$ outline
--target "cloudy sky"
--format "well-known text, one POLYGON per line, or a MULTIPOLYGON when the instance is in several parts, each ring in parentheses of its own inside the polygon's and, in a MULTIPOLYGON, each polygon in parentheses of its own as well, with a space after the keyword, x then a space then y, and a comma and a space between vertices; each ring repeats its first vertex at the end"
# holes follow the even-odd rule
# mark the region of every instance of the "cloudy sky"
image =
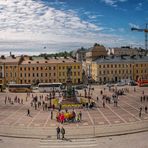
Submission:
POLYGON ((0 54, 5 53, 9 53, 9 51, 20 54, 25 53, 33 54, 34 53, 38 53, 53 52, 63 50, 71 50, 76 49, 82 46, 86 48, 92 46, 96 42, 104 45, 108 47, 114 47, 126 45, 134 46, 140 46, 144 47, 144 32, 133 32, 129 29, 132 27, 141 28, 145 28, 145 23, 148 23, 148 0, 0 0, 0 54))

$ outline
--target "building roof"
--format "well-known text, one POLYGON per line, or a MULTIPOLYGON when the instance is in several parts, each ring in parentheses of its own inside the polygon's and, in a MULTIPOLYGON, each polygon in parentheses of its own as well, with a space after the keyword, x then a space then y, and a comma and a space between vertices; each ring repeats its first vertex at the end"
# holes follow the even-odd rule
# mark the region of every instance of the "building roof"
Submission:
POLYGON ((21 65, 22 63, 22 65, 27 64, 48 64, 52 63, 50 64, 64 63, 76 63, 74 62, 79 63, 81 63, 71 58, 67 58, 59 57, 61 58, 57 57, 56 59, 54 58, 50 58, 46 59, 42 57, 36 57, 38 58, 34 58, 31 60, 26 60, 22 61, 21 65))
POLYGON ((148 57, 146 56, 141 56, 143 57, 138 56, 134 56, 132 59, 130 56, 113 56, 115 57, 107 56, 109 57, 101 58, 101 57, 94 60, 93 63, 98 63, 96 64, 103 63, 131 63, 129 62, 133 63, 137 63, 137 61, 140 62, 148 62, 148 57))
POLYGON ((2 57, 1 55, 0 61, 1 63, 10 64, 19 64, 21 57, 20 56, 14 57, 16 56, 12 56, 2 57))

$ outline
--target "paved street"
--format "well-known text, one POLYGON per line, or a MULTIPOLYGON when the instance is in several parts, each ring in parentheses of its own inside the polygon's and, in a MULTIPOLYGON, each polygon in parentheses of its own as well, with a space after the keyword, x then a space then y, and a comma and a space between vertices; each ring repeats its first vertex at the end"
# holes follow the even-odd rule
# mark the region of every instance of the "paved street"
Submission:
POLYGON ((34 148, 32 147, 39 148, 66 148, 64 147, 71 148, 111 148, 147 148, 148 146, 147 138, 148 136, 148 132, 143 132, 141 133, 131 134, 127 135, 117 136, 104 137, 92 139, 69 139, 68 141, 64 141, 44 139, 30 139, 16 138, 0 137, 0 147, 3 148, 10 148, 11 145, 11 148, 34 148))
MULTIPOLYGON (((92 97, 96 102, 98 107, 93 109, 76 109, 75 111, 77 112, 82 111, 82 122, 78 123, 65 123, 64 126, 73 127, 95 125, 108 125, 126 123, 131 123, 141 121, 148 120, 148 114, 144 113, 144 108, 147 104, 148 107, 148 101, 146 101, 140 102, 140 97, 142 94, 143 89, 146 95, 148 95, 148 88, 146 87, 144 88, 136 87, 136 92, 133 91, 133 87, 129 87, 129 92, 124 95, 120 96, 119 97, 118 107, 114 107, 114 105, 112 101, 111 104, 107 103, 105 108, 102 107, 102 96, 100 95, 100 91, 103 90, 103 86, 92 86, 95 90, 91 92, 93 97, 92 97), (139 111, 140 105, 142 108, 142 116, 143 117, 139 118, 139 111), (99 97, 99 101, 96 100, 97 95, 99 97)), ((24 93, 17 93, 19 94, 11 93, 1 93, 0 96, 0 124, 2 125, 6 125, 18 127, 56 127, 58 124, 56 120, 56 117, 57 111, 54 111, 53 120, 50 119, 50 112, 48 111, 44 111, 40 108, 36 110, 30 105, 31 99, 33 98, 29 97, 26 102, 26 94, 24 93), (5 96, 10 96, 13 100, 16 95, 21 99, 23 99, 23 104, 14 103, 13 105, 8 103, 6 105, 4 102, 5 96), (27 117, 27 109, 30 108, 31 116, 32 117, 27 117)), ((109 92, 107 87, 103 93, 108 96, 112 96, 112 92, 109 92)), ((81 95, 83 95, 85 91, 80 91, 81 95)), ((34 95, 42 95, 38 93, 35 94, 34 92, 34 95)), ((48 94, 43 94, 44 96, 48 94)))

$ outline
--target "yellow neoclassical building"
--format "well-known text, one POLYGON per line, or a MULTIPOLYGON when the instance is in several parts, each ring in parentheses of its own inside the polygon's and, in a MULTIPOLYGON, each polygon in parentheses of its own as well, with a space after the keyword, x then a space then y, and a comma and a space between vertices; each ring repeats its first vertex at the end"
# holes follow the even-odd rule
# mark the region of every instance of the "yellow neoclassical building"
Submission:
POLYGON ((33 84, 41 82, 42 83, 52 83, 57 82, 66 83, 67 79, 67 68, 70 67, 72 68, 72 76, 71 74, 72 82, 73 84, 77 84, 81 82, 82 80, 82 68, 81 63, 71 58, 51 58, 37 57, 21 56, 15 57, 14 55, 10 55, 12 56, 1 58, 0 61, 0 77, 0 82, 4 84, 11 83, 26 84, 33 84))
POLYGON ((87 74, 95 81, 101 83, 113 82, 117 82, 123 79, 131 79, 136 80, 140 77, 141 78, 147 78, 148 80, 148 57, 146 56, 141 57, 139 56, 132 57, 128 56, 122 57, 118 56, 120 57, 112 57, 98 58, 90 63, 91 62, 86 63, 87 74))

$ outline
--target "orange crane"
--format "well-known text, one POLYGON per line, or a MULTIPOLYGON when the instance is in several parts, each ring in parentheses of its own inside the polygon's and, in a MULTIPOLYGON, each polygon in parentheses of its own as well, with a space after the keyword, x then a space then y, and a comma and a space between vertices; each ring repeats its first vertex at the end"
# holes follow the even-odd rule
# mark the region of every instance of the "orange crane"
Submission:
POLYGON ((144 29, 136 28, 135 27, 131 28, 131 31, 135 31, 144 32, 145 34, 145 50, 147 50, 148 48, 148 23, 146 23, 146 27, 144 29))

